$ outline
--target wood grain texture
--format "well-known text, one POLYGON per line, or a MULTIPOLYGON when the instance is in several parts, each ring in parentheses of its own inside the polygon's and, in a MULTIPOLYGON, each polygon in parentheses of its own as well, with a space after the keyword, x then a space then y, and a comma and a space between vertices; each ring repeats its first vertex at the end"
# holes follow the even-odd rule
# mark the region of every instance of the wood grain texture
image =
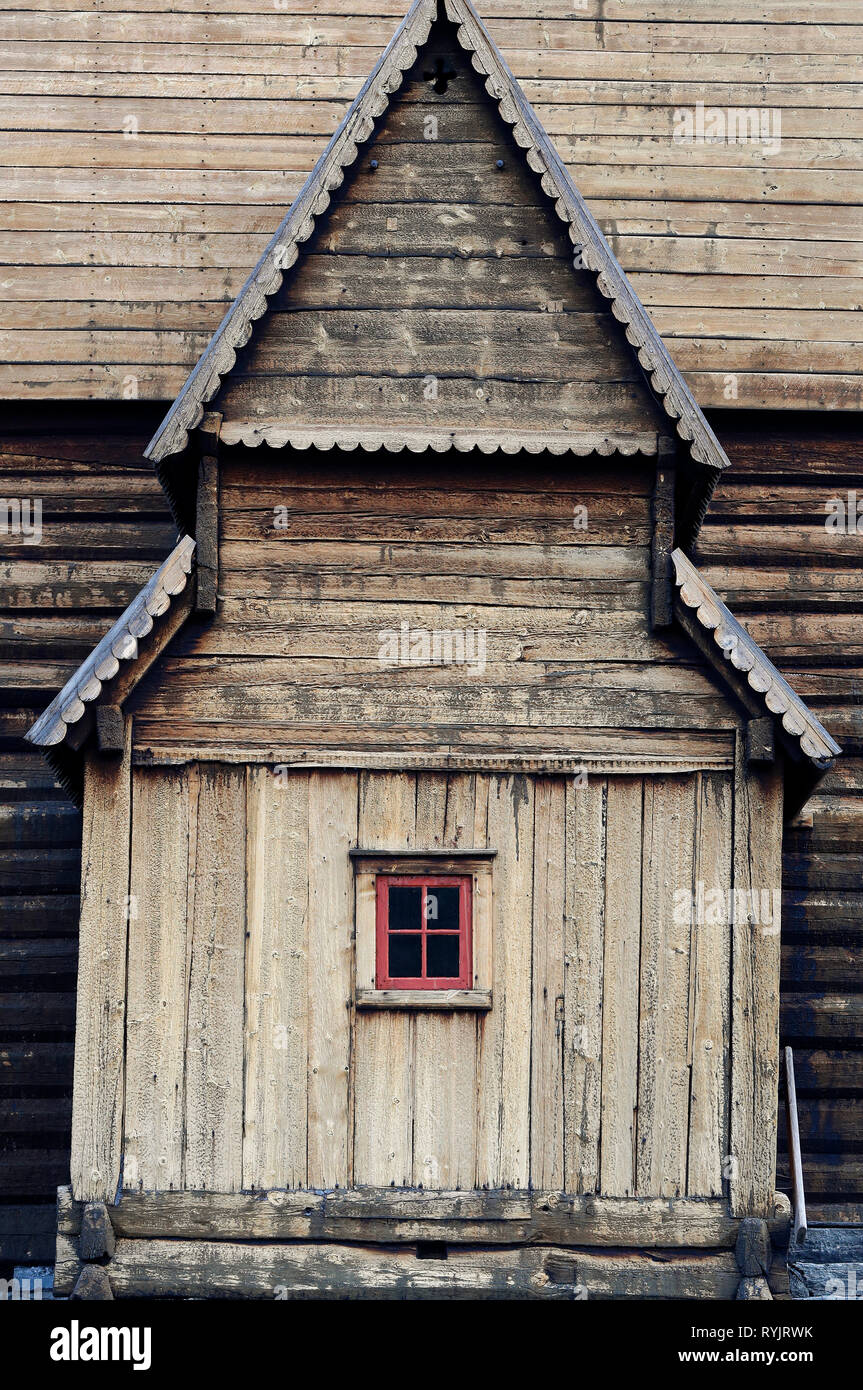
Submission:
POLYGON ((352 1062, 350 1001, 353 984, 354 883, 348 852, 357 842, 357 776, 349 773, 310 773, 308 793, 309 815, 309 905, 308 944, 310 965, 308 992, 308 1182, 311 1187, 324 1188, 348 1185, 352 1169, 350 1091, 352 1062))
POLYGON ((781 859, 777 853, 782 812, 782 772, 778 767, 745 769, 743 740, 739 738, 735 785, 735 809, 733 868, 735 895, 747 895, 745 908, 735 914, 732 940, 731 1031, 731 1208, 734 1215, 766 1216, 775 1189, 776 1151, 774 1140, 778 1099, 779 1033, 779 969, 780 925, 774 909, 781 884, 781 859), (766 913, 761 910, 766 896, 770 896, 771 910, 766 913))
MULTIPOLYGON (((359 1014, 355 1020, 354 1180, 359 1184, 410 1186, 413 1172, 414 1082, 414 1031, 418 1021, 408 1013, 359 1014)), ((417 778, 408 774, 360 774, 358 836, 363 847, 406 851, 417 847, 417 778)))
POLYGON ((246 848, 247 937, 246 941, 243 1130, 243 1185, 244 1189, 290 1188, 305 1185, 307 1175, 308 1043, 310 980, 308 940, 309 898, 309 773, 285 774, 265 767, 247 769, 246 848))
POLYGON ((642 907, 642 851, 644 786, 640 778, 609 778, 607 791, 606 856, 604 868, 605 904, 602 1017, 602 1089, 600 1190, 604 1194, 625 1197, 636 1193, 636 1131, 638 1112, 639 1002, 642 907))
POLYGON ((646 783, 644 799, 644 859, 643 863, 637 1148, 637 1181, 639 1195, 682 1195, 685 1189, 690 1080, 690 922, 677 909, 677 892, 692 892, 692 852, 695 808, 695 778, 659 779, 646 783))
POLYGON ((702 774, 697 778, 692 929, 690 938, 692 1059, 689 1123, 687 1192, 694 1196, 717 1196, 722 1193, 729 1139, 729 1094, 731 947, 732 929, 725 912, 717 909, 717 894, 727 902, 732 880, 733 787, 729 776, 702 774))
POLYGON ((244 966, 246 919, 246 770, 203 764, 197 776, 194 836, 194 884, 190 912, 190 946, 186 1070, 185 1180, 189 1188, 232 1192, 242 1187, 243 1093, 243 1016, 238 1004, 244 997, 244 966))
POLYGON ((184 769, 165 774, 136 768, 132 782, 132 842, 127 990, 125 1140, 123 1187, 130 1189, 164 1190, 184 1187, 186 1017, 189 983, 188 890, 195 864, 190 858, 190 832, 195 805, 190 801, 190 773, 184 769))
MULTIPOLYGON (((260 4, 238 42, 237 16, 196 11, 169 15, 164 0, 149 0, 146 13, 99 10, 99 24, 46 26, 46 13, 26 10, 4 16, 4 66, 0 78, 0 119, 15 166, 2 220, 21 315, 8 315, 21 363, 4 370, 3 389, 11 395, 122 399, 124 378, 134 373, 142 400, 173 397, 398 23, 406 6, 378 0, 340 16, 326 0, 306 0, 287 17, 260 4), (75 321, 51 292, 56 264, 89 281, 75 321), (51 357, 44 362, 33 336, 52 327, 51 357), (129 343, 126 326, 133 315, 152 342, 129 343), (110 46, 111 65, 82 61, 101 44, 110 46), (190 309, 183 325, 175 308, 180 293, 190 309), (136 139, 123 135, 130 115, 138 124, 136 139), (164 266, 161 277, 146 273, 156 257, 164 266), (67 325, 47 322, 62 309, 67 325), (81 210, 96 205, 95 222, 81 210)), ((646 15, 626 6, 611 17, 592 1, 576 13, 565 0, 548 0, 536 14, 520 0, 502 0, 483 15, 629 274, 654 273, 661 283, 682 272, 686 282, 650 284, 663 331, 702 402, 721 406, 859 405, 859 368, 820 365, 812 350, 824 315, 795 309, 809 282, 845 240, 850 248, 830 270, 846 303, 860 292, 859 218, 846 202, 859 127, 859 15, 819 5, 816 15, 764 5, 729 24, 728 7, 695 8, 682 20, 664 3, 646 15), (770 157, 759 144, 675 143, 676 113, 697 103, 781 115, 782 148, 770 157), (730 264, 727 289, 733 316, 721 356, 691 323, 715 314, 717 282, 730 264), (763 278, 775 281, 801 330, 785 334, 763 323, 763 278), (752 363, 752 341, 766 341, 784 356, 761 368, 752 363), (729 373, 737 377, 737 397, 727 397, 729 373)), ((439 104, 445 136, 454 93, 433 94, 421 83, 424 105, 439 104)), ((852 324, 834 341, 844 357, 860 337, 852 324)), ((469 227, 470 203, 454 201, 450 215, 469 227)))
POLYGON ((72 1189, 78 1201, 113 1201, 120 1178, 122 1154, 122 1130, 125 1087, 124 1042, 127 985, 126 962, 129 901, 131 814, 131 725, 127 722, 124 751, 119 761, 90 756, 85 766, 85 804, 82 857, 83 886, 79 932, 80 954, 74 1076, 71 1171, 72 1189))
POLYGON ((565 1188, 578 1194, 596 1192, 599 1172, 603 1006, 603 949, 605 918, 605 875, 607 836, 607 781, 601 777, 589 777, 586 786, 569 783, 566 791, 565 896, 564 1102, 566 1119, 564 1157, 565 1188))
POLYGON ((494 890, 493 985, 494 1009, 480 1021, 478 1041, 478 1108, 477 1185, 523 1187, 529 1170, 530 1023, 531 1015, 531 903, 533 887, 534 780, 519 776, 498 776, 489 780, 486 829, 488 843, 498 850, 494 890))

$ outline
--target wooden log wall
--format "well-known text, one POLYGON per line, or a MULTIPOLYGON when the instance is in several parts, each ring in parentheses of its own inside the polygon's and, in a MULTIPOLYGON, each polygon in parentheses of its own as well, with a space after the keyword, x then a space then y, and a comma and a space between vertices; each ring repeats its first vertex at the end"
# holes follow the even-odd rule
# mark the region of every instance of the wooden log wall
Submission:
MULTIPOLYGON (((731 886, 731 774, 709 773, 672 777, 593 777, 582 787, 575 778, 321 771, 279 775, 271 768, 195 764, 182 769, 133 768, 123 1179, 127 1190, 237 1191, 294 1188, 536 1189, 617 1197, 717 1197, 728 1191, 732 1086, 731 927, 693 924, 677 910, 680 889, 696 898, 697 883, 731 886), (354 876, 348 850, 357 845, 386 851, 494 848, 493 1008, 485 1014, 354 1010, 354 876)), ((102 1133, 118 1087, 82 1087, 75 1108, 82 1153, 73 1148, 73 1191, 86 1199, 92 1162, 88 1133, 102 1133)))
POLYGON ((328 430, 363 431, 367 444, 433 429, 446 445, 450 431, 480 430, 498 438, 549 432, 561 439, 627 437, 655 455, 657 435, 674 432, 646 386, 637 358, 590 272, 574 268, 571 238, 455 37, 453 25, 437 25, 374 138, 348 173, 330 211, 271 301, 271 309, 212 403, 230 430, 293 426, 292 441, 328 430), (446 90, 436 91, 426 74, 445 70, 446 90))
MULTIPOLYGON (((83 12, 79 0, 4 1, 0 18, 0 157, 7 167, 0 221, 5 262, 0 393, 6 397, 173 398, 405 12, 407 0, 295 0, 289 10, 254 0, 239 15, 214 0, 105 0, 83 12)), ((802 8, 780 0, 582 0, 481 0, 479 9, 696 392, 705 406, 861 408, 860 239, 863 27, 857 0, 821 0, 802 8), (722 112, 753 109, 774 134, 781 121, 781 145, 675 142, 676 111, 696 112, 698 102, 722 112)))
MULTIPOLYGON (((0 1104, 25 1107, 25 1122, 16 1132, 5 1123, 0 1192, 0 1260, 51 1258, 54 1187, 68 1177, 74 978, 80 823, 38 756, 20 742, 21 733, 165 555, 175 535, 162 494, 140 455, 162 412, 130 404, 57 410, 49 423, 40 407, 6 412, 0 449, 4 494, 29 496, 39 478, 52 549, 10 548, 12 537, 2 536, 3 715, 4 719, 2 817, 15 830, 3 856, 10 876, 4 888, 0 934, 5 952, 25 954, 24 974, 13 961, 14 986, 5 988, 0 1104)), ((847 751, 811 803, 813 823, 788 833, 784 899, 783 1036, 797 1048, 806 1171, 818 1185, 809 1193, 814 1212, 825 1218, 840 1210, 863 1220, 859 1135, 863 1124, 863 1056, 855 959, 863 917, 860 887, 858 830, 863 809, 863 750, 860 745, 860 552, 851 535, 824 544, 825 501, 860 485, 856 428, 816 417, 753 416, 736 422, 725 412, 711 419, 734 461, 709 514, 700 560, 709 578, 838 736, 847 751)), ((300 574, 284 592, 285 600, 338 596, 340 576, 300 574)), ((503 577, 475 577, 476 597, 495 586, 506 603, 522 597, 503 577)), ((412 595, 433 602, 446 598, 445 580, 432 578, 412 595)), ((546 585, 535 606, 549 602, 553 591, 546 585)), ((391 582, 381 577, 377 593, 382 599, 391 582)))
POLYGON ((412 459, 322 454, 311 467, 308 453, 283 462, 276 451, 233 450, 224 459, 220 482, 219 612, 211 625, 185 628, 160 672, 147 675, 132 697, 136 758, 182 756, 183 749, 232 757, 291 759, 357 754, 409 759, 418 755, 615 755, 728 767, 733 729, 741 722, 713 671, 680 633, 652 634, 649 617, 651 498, 657 472, 646 461, 545 459, 526 472, 521 459, 471 457, 469 477, 463 463, 431 454, 412 459), (403 624, 409 633, 462 632, 467 661, 442 663, 418 655, 412 664, 402 657, 403 624))
POLYGON ((0 533, 0 1024, 0 1268, 15 1262, 51 1262, 54 1248, 56 1186, 68 1178, 82 820, 41 758, 21 735, 163 558, 175 534, 165 499, 140 451, 156 421, 152 410, 126 405, 120 411, 109 406, 98 413, 68 407, 49 424, 43 411, 7 410, 0 445, 0 496, 42 501, 42 539, 36 545, 8 532, 0 533))
MULTIPOLYGON (((824 526, 838 499, 848 508, 850 492, 863 499, 858 426, 838 419, 723 414, 712 421, 734 464, 715 495, 696 552, 706 576, 844 748, 844 755, 823 781, 798 823, 786 831, 783 880, 782 1037, 795 1051, 805 1187, 811 1219, 863 1219, 863 703, 863 530, 828 531, 824 526)), ((790 1192, 787 1157, 780 1156, 780 1186, 790 1192)), ((780 1121, 780 1147, 785 1149, 785 1129, 780 1121)))

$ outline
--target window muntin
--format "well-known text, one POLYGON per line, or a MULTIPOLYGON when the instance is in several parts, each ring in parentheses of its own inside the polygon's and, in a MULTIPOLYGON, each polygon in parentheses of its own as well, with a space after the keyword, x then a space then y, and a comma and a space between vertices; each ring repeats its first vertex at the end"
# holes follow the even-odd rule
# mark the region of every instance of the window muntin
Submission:
POLYGON ((376 985, 377 989, 448 990, 470 989, 473 983, 472 938, 472 878, 468 876, 389 875, 380 873, 376 879, 376 985))

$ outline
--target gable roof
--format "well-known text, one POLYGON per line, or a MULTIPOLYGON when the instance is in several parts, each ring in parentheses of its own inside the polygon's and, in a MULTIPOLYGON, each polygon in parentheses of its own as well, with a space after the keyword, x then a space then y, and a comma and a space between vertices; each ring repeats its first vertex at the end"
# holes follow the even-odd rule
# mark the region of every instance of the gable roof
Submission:
POLYGON ((744 675, 749 686, 761 699, 767 712, 779 720, 785 733, 798 742, 801 751, 819 771, 827 770, 842 750, 731 612, 681 549, 672 551, 676 585, 684 606, 694 610, 699 625, 713 637, 714 644, 734 669, 744 675))
MULTIPOLYGON (((596 284, 620 323, 655 396, 681 439, 688 444, 691 459, 714 479, 729 464, 725 454, 527 99, 469 0, 416 0, 291 208, 147 448, 146 455, 157 465, 184 450, 224 378, 236 364, 237 352, 251 340, 256 322, 266 313, 269 299, 281 288, 285 271, 294 266, 336 191, 395 94, 429 38, 432 26, 440 15, 455 25, 461 47, 472 55, 473 68, 486 78, 486 87, 554 207, 573 244, 581 267, 595 274, 596 284)), ((338 437, 330 430, 300 441, 331 447, 338 437)), ((415 441, 401 441, 396 447, 438 447, 435 441, 423 436, 415 441)), ((572 447, 562 430, 556 448, 572 447)), ((472 437, 466 434, 462 447, 471 447, 472 437)), ((707 483, 701 501, 705 504, 711 486, 707 483)), ((503 447, 503 440, 492 440, 489 447, 503 447)), ((602 448, 601 439, 588 446, 602 448)))
POLYGON ((50 748, 64 742, 69 726, 81 720, 88 705, 98 702, 106 684, 118 674, 121 662, 134 663, 139 657, 139 641, 151 632, 155 621, 163 617, 171 607, 172 599, 184 590, 191 572, 196 541, 185 535, 168 557, 25 735, 28 741, 42 748, 50 748))

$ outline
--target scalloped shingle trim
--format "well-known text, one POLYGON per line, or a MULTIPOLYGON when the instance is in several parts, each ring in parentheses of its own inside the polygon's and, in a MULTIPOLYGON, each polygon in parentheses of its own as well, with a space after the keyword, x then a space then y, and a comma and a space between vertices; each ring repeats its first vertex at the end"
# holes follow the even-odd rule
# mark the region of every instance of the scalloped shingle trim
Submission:
POLYGON ((480 430, 399 429, 397 434, 371 429, 319 427, 315 428, 249 421, 232 421, 223 425, 220 432, 221 443, 228 445, 242 444, 257 449, 262 443, 278 449, 289 445, 302 451, 311 447, 323 450, 331 449, 399 452, 450 451, 468 452, 475 448, 484 453, 501 452, 514 455, 522 450, 532 454, 547 451, 555 455, 570 453, 585 456, 594 452, 604 456, 611 454, 657 456, 659 448, 659 435, 648 433, 637 435, 608 435, 586 432, 547 431, 527 432, 480 430))
POLYGON ((786 733, 799 741, 802 751, 820 770, 829 767, 842 750, 732 614, 681 549, 672 552, 676 582, 683 604, 695 611, 700 625, 712 634, 716 644, 734 668, 746 676, 749 686, 762 697, 769 712, 780 719, 786 733))
POLYGON ((577 249, 581 265, 596 273, 598 289, 611 303, 613 315, 626 326, 626 338, 637 351, 638 360, 669 417, 675 421, 678 435, 689 443, 693 459, 717 471, 729 467, 729 461, 601 231, 574 184, 568 170, 474 8, 470 0, 445 0, 446 15, 457 27, 462 48, 473 53, 473 67, 487 79, 485 87, 498 104, 500 114, 512 128, 515 142, 526 151, 529 166, 540 175, 544 192, 554 200, 558 216, 568 226, 570 237, 577 249))
POLYGON ((285 272, 298 260, 300 246, 311 238, 318 218, 329 208, 332 193, 342 185, 346 171, 357 159, 360 147, 373 133, 375 121, 388 109, 392 95, 400 89, 406 72, 412 68, 437 16, 438 0, 415 0, 408 13, 297 198, 232 305, 144 454, 156 463, 186 448, 190 432, 200 424, 206 404, 213 398, 223 378, 235 365, 237 352, 251 340, 253 324, 265 314, 269 298, 280 289, 285 272))
POLYGON ((139 640, 152 630, 155 620, 168 612, 173 597, 185 590, 196 542, 185 535, 163 564, 27 733, 27 740, 43 748, 62 743, 69 726, 81 719, 87 705, 98 699, 104 683, 116 675, 122 661, 132 661, 137 658, 139 640))
MULTIPOLYGON (((296 263, 300 246, 312 236, 318 218, 329 208, 332 192, 342 185, 346 171, 357 159, 360 145, 373 133, 375 121, 384 114, 426 41, 438 12, 438 0, 416 0, 289 212, 261 257, 145 453, 155 463, 183 450, 225 376, 235 365, 237 352, 251 340, 254 324, 266 311, 269 297, 281 288, 284 271, 296 263)), ((730 463, 598 226, 575 187, 567 169, 469 0, 443 0, 446 15, 456 26, 460 44, 472 57, 474 69, 487 78, 486 87, 548 194, 579 252, 581 265, 595 273, 599 290, 608 300, 661 404, 696 461, 717 471, 730 463)))

